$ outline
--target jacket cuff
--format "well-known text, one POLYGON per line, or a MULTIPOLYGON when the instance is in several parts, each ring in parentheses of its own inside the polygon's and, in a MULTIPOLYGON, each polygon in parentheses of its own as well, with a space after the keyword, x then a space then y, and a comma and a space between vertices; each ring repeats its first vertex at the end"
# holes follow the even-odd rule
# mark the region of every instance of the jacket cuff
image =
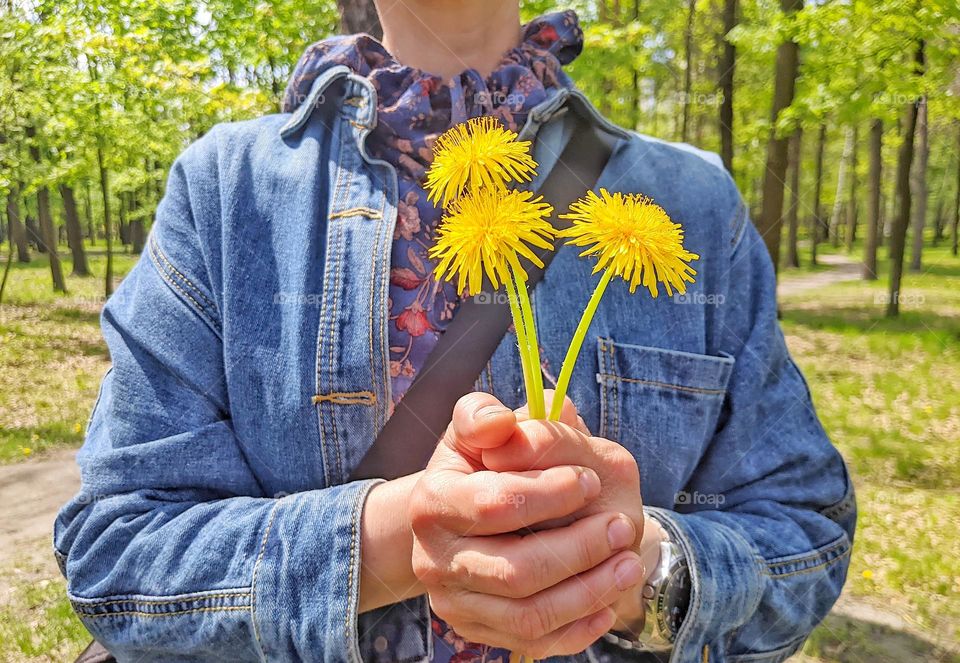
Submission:
POLYGON ((361 559, 360 553, 361 533, 360 523, 363 506, 370 489, 382 480, 366 480, 290 495, 279 500, 269 518, 253 573, 252 612, 256 642, 263 660, 312 660, 319 656, 326 663, 359 662, 357 628, 361 559))
POLYGON ((762 597, 765 584, 764 562, 745 538, 732 528, 696 514, 682 514, 661 508, 645 507, 647 515, 656 519, 668 532, 671 538, 683 551, 689 567, 692 591, 689 609, 674 646, 672 661, 704 661, 704 649, 723 650, 722 640, 728 633, 749 620, 756 610, 762 597))

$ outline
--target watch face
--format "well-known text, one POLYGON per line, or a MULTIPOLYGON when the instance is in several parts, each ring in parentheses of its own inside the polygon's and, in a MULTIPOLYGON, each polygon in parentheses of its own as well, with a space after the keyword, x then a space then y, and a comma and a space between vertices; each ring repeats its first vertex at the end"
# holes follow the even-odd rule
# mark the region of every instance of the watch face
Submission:
POLYGON ((673 643, 687 614, 691 596, 691 591, 689 569, 685 563, 680 563, 671 570, 657 597, 657 611, 658 625, 662 636, 673 643))

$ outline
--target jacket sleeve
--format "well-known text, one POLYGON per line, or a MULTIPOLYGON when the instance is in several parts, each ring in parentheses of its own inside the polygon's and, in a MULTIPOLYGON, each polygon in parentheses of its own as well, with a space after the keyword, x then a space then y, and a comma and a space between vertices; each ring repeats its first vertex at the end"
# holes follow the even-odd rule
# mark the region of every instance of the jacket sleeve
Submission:
POLYGON ((735 364, 718 430, 685 490, 698 497, 676 511, 649 509, 679 543, 689 560, 693 590, 689 611, 676 643, 673 661, 782 661, 795 652, 837 599, 845 580, 856 520, 855 496, 843 460, 829 441, 815 413, 807 384, 789 355, 777 319, 775 276, 764 242, 742 210, 724 280, 725 299, 716 321, 721 352, 734 356, 735 364))
POLYGON ((183 163, 198 159, 196 143, 175 164, 143 257, 106 304, 101 321, 112 362, 93 413, 84 445, 78 456, 82 475, 81 493, 63 508, 55 524, 55 553, 67 579, 70 601, 86 627, 121 661, 230 660, 237 661, 356 660, 356 619, 359 584, 359 519, 366 494, 374 482, 359 482, 287 495, 265 495, 251 460, 244 454, 232 426, 218 310, 191 212, 192 182, 183 163))

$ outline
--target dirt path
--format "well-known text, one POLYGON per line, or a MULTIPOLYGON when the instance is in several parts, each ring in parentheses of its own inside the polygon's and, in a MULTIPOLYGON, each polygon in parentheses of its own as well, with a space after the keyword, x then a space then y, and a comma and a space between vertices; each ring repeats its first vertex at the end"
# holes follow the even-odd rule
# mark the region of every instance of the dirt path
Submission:
POLYGON ((39 458, 8 465, 0 465, 0 560, 0 568, 5 566, 16 558, 25 555, 25 547, 35 548, 37 540, 46 540, 48 547, 51 539, 53 522, 60 507, 78 491, 80 481, 79 470, 75 462, 76 451, 72 449, 54 451, 39 458))
POLYGON ((826 254, 818 258, 820 264, 830 266, 831 269, 818 272, 799 275, 791 275, 779 281, 777 290, 780 297, 820 288, 835 283, 859 279, 861 274, 862 263, 843 255, 833 254, 826 254))

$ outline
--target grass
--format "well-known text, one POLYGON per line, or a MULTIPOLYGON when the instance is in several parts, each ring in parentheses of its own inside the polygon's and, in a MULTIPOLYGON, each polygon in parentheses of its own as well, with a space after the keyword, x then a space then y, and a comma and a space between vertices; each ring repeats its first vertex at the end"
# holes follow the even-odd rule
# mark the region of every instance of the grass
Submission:
MULTIPOLYGON (((783 325, 792 353, 808 378, 821 420, 849 463, 859 497, 860 519, 846 596, 885 615, 905 615, 904 623, 894 628, 853 616, 833 614, 805 645, 803 660, 836 663, 923 661, 960 661, 952 644, 960 640, 960 448, 960 261, 941 249, 927 249, 925 273, 905 275, 901 318, 884 319, 886 282, 848 282, 789 295, 782 300, 783 325)), ((68 279, 69 295, 52 296, 46 262, 39 260, 14 269, 0 314, 0 367, 5 387, 0 393, 0 462, 14 461, 56 446, 77 445, 102 373, 109 363, 96 325, 103 279, 68 279)), ((14 569, 0 570, 0 660, 68 661, 88 640, 65 599, 63 583, 43 541, 22 556, 28 560, 40 555, 44 562, 20 562, 14 569)), ((118 260, 118 273, 126 273, 134 259, 125 255, 118 260)), ((102 276, 103 256, 93 256, 93 269, 102 276)), ((791 277, 808 273, 791 269, 791 277)))
MULTIPOLYGON (((791 350, 810 383, 818 412, 830 436, 848 461, 858 493, 860 516, 847 593, 908 617, 911 627, 929 637, 924 660, 960 660, 946 648, 930 648, 929 641, 947 643, 960 641, 960 515, 960 261, 943 249, 928 249, 925 272, 906 274, 901 299, 902 315, 896 319, 884 318, 887 285, 884 274, 875 282, 852 281, 783 298, 783 325, 791 350)), ((883 640, 872 627, 833 620, 826 623, 807 644, 806 653, 829 660, 908 660, 871 654, 883 640), (851 646, 858 638, 864 645, 851 646)), ((906 652, 924 641, 916 638, 896 651, 906 652)))
POLYGON ((0 574, 0 582, 5 588, 6 597, 0 600, 0 661, 72 661, 90 640, 90 635, 76 617, 66 597, 65 583, 53 564, 34 563, 30 565, 21 564, 0 574))
MULTIPOLYGON (((48 260, 36 254, 30 264, 13 264, 0 310, 0 367, 4 386, 0 393, 0 463, 8 463, 54 447, 79 444, 102 376, 109 365, 109 359, 99 331, 98 318, 103 301, 105 256, 92 250, 89 259, 93 277, 67 277, 67 294, 52 293, 48 260)), ((133 255, 117 255, 113 269, 118 277, 128 272, 136 260, 133 255)), ((68 253, 63 262, 64 273, 69 276, 72 266, 68 253)))

